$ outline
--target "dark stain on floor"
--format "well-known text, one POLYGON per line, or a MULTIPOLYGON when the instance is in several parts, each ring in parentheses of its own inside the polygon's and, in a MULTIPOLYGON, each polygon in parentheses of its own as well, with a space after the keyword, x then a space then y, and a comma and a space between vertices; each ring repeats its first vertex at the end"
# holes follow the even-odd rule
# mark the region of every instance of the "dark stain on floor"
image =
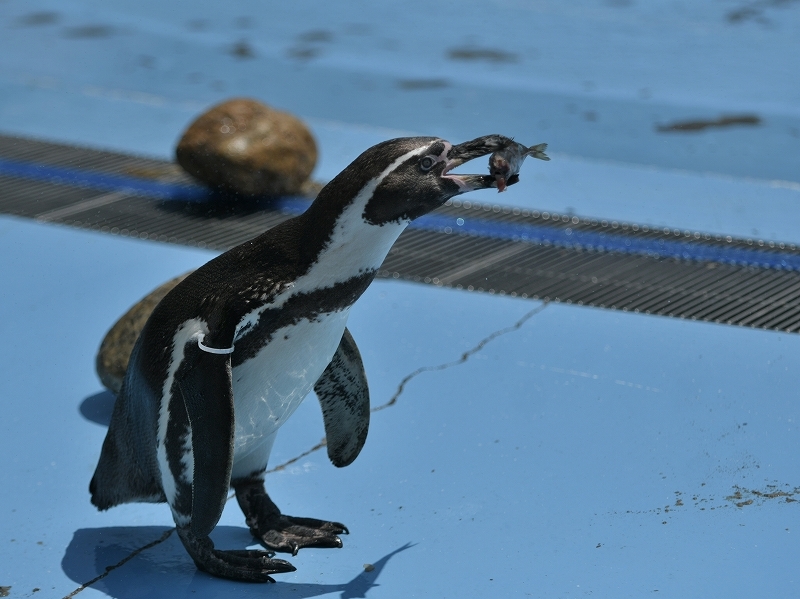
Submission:
POLYGON ((452 60, 467 61, 484 61, 492 63, 515 63, 519 61, 518 54, 511 53, 496 49, 475 47, 473 46, 466 46, 464 47, 450 49, 447 54, 448 58, 452 60))
POLYGON ((735 492, 725 498, 733 503, 737 507, 741 508, 753 504, 760 505, 770 500, 780 500, 784 503, 793 503, 799 501, 794 497, 800 493, 800 487, 791 488, 788 484, 781 487, 774 484, 770 484, 763 490, 748 489, 737 486, 733 487, 735 492))
POLYGON ((186 25, 189 30, 194 31, 202 31, 207 29, 209 24, 207 20, 201 19, 193 19, 188 21, 186 25))
POLYGON ((64 37, 72 39, 98 39, 110 37, 115 33, 115 29, 111 26, 99 24, 91 24, 66 28, 63 33, 64 37))
POLYGON ((245 40, 241 40, 237 42, 230 48, 229 53, 236 58, 244 60, 247 59, 251 59, 255 57, 255 52, 251 45, 245 40))
POLYGON ((367 35, 372 32, 372 28, 369 24, 363 23, 348 23, 343 26, 343 30, 345 34, 358 36, 367 35))
POLYGON ((302 33, 296 37, 298 44, 287 49, 287 55, 291 58, 295 60, 305 61, 313 59, 321 55, 323 51, 319 44, 326 44, 334 42, 334 35, 331 31, 321 29, 317 30, 312 30, 302 33))
POLYGON ((334 37, 333 32, 326 30, 311 30, 298 35, 297 37, 298 41, 306 43, 329 43, 333 41, 334 37))
POLYGON ((756 115, 731 115, 729 116, 723 116, 714 120, 700 120, 680 121, 665 125, 656 125, 657 132, 696 132, 714 128, 724 128, 736 126, 757 126, 762 124, 761 118, 756 115))
POLYGON ((732 24, 737 24, 749 21, 754 21, 765 25, 771 24, 771 20, 767 17, 766 13, 769 9, 776 8, 785 8, 798 2, 798 0, 757 0, 745 4, 734 10, 729 11, 725 16, 726 20, 732 24))
POLYGON ((397 86, 401 89, 409 91, 428 90, 445 88, 449 86, 449 82, 445 79, 439 78, 435 78, 431 79, 405 79, 397 81, 397 86))
MULTIPOLYGON (((745 488, 737 485, 733 486, 731 494, 722 498, 711 496, 702 496, 700 492, 692 494, 690 504, 688 498, 684 501, 684 493, 680 491, 675 491, 675 503, 644 510, 627 510, 623 512, 611 512, 612 515, 640 515, 649 514, 667 516, 686 507, 693 507, 700 511, 712 511, 734 507, 741 508, 753 505, 758 506, 762 505, 769 501, 776 501, 782 504, 790 504, 800 501, 800 487, 793 487, 788 484, 779 485, 775 482, 766 484, 762 490, 745 488)), ((661 524, 667 524, 666 520, 661 524)), ((705 486, 704 482, 701 486, 705 486)))
POLYGON ((287 51, 287 56, 292 59, 304 61, 310 60, 319 56, 322 52, 321 48, 311 47, 290 47, 287 51))
POLYGON ((17 21, 19 25, 28 27, 35 26, 43 26, 57 23, 60 19, 59 13, 52 11, 43 11, 28 14, 21 17, 17 21))

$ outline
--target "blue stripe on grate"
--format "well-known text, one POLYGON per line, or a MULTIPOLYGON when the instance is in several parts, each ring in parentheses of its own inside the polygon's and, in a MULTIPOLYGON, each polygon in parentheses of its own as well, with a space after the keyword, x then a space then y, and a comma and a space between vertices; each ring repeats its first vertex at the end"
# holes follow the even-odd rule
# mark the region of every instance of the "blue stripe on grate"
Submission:
POLYGON ((492 238, 558 246, 573 249, 601 250, 619 253, 634 254, 699 261, 709 261, 741 265, 800 271, 800 255, 743 248, 718 246, 692 242, 604 233, 567 228, 559 228, 542 225, 499 223, 482 220, 429 214, 414 221, 411 225, 416 228, 447 233, 460 233, 492 238))
POLYGON ((44 165, 0 158, 0 175, 4 175, 58 184, 108 191, 113 191, 145 196, 163 200, 204 201, 210 197, 208 190, 198 186, 183 185, 157 182, 144 179, 85 170, 44 165))
MULTIPOLYGON (((468 234, 481 237, 552 245, 572 249, 584 249, 701 261, 706 261, 796 271, 800 271, 800 255, 746 248, 721 246, 685 241, 598 232, 530 224, 500 223, 478 219, 429 214, 411 223, 410 228, 439 232, 468 234)), ((158 182, 139 178, 4 159, 0 158, 0 175, 5 175, 57 184, 128 193, 164 200, 201 202, 209 200, 212 194, 204 187, 158 182)), ((311 202, 299 198, 285 197, 273 204, 276 209, 287 214, 301 214, 311 202)))

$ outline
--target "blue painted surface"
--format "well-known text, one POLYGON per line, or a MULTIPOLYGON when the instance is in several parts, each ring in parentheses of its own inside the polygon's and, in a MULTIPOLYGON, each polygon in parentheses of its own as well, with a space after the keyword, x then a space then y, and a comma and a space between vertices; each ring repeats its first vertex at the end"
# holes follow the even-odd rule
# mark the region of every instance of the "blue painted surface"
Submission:
MULTIPOLYGON (((266 591, 284 597, 357 596, 363 586, 368 597, 425 596, 638 596, 659 589, 659 596, 744 596, 755 592, 787 597, 797 594, 796 562, 800 504, 764 495, 776 491, 797 493, 798 407, 795 399, 800 336, 550 304, 516 330, 496 338, 462 364, 422 373, 408 383, 397 404, 375 414, 365 451, 351 467, 337 471, 319 451, 267 479, 271 494, 287 513, 341 519, 352 529, 342 550, 304 550, 291 561, 299 568, 266 591), (365 562, 384 566, 367 576, 365 562)), ((159 538, 171 523, 166 505, 124 506, 99 514, 88 502, 87 485, 100 450, 109 400, 92 373, 93 354, 106 328, 132 301, 163 280, 205 261, 210 253, 3 218, 0 222, 0 254, 6 282, 0 305, 4 342, 0 354, 6 375, 0 383, 5 413, 0 425, 0 448, 5 460, 3 580, 21 597, 38 587, 60 598, 134 550, 159 538)), ((403 377, 418 369, 453 362, 488 335, 513 325, 539 303, 393 282, 376 282, 355 308, 349 325, 362 350, 376 406, 392 396, 403 377)), ((234 596, 264 593, 260 587, 213 580, 197 572, 175 537, 122 565, 82 596, 143 597, 234 596)), ((312 396, 282 430, 272 458, 274 466, 312 447, 323 434, 320 413, 312 396)), ((228 506, 215 536, 221 547, 252 544, 237 506, 228 506)))
MULTIPOLYGON (((327 6, 298 1, 268 12, 261 2, 8 1, 0 5, 0 131, 168 157, 182 129, 206 106, 234 95, 250 95, 302 115, 313 128, 322 149, 316 178, 329 179, 368 145, 405 132, 443 135, 456 142, 493 131, 551 145, 553 162, 524 167, 521 182, 502 196, 476 193, 474 199, 558 212, 788 242, 800 242, 800 47, 798 3, 621 1, 467 3, 327 6), (727 114, 756 114, 763 124, 688 133, 659 133, 657 126, 689 119, 713 120, 727 114)), ((130 560, 77 597, 318 597, 644 596, 796 596, 800 503, 798 469, 797 336, 551 304, 519 327, 489 342, 463 364, 422 372, 408 383, 397 404, 375 414, 365 451, 351 467, 336 471, 319 451, 269 478, 269 490, 287 513, 339 519, 352 528, 342 550, 304 550, 292 560, 299 570, 269 588, 218 581, 197 572, 174 536, 130 560)), ((172 524, 166 506, 124 506, 100 514, 89 504, 87 486, 101 448, 110 401, 93 374, 94 353, 108 326, 132 303, 160 283, 209 259, 210 252, 90 233, 3 217, 0 221, 0 342, 3 476, 0 586, 12 585, 11 596, 65 596, 132 552, 159 538, 172 524)), ((350 325, 365 358, 375 404, 391 398, 402 378, 420 368, 447 364, 540 305, 534 302, 392 282, 376 282, 353 311, 350 325)), ((272 464, 293 458, 318 442, 323 433, 319 410, 311 397, 282 430, 272 464)), ((214 537, 221 547, 252 543, 236 506, 228 506, 214 537)))

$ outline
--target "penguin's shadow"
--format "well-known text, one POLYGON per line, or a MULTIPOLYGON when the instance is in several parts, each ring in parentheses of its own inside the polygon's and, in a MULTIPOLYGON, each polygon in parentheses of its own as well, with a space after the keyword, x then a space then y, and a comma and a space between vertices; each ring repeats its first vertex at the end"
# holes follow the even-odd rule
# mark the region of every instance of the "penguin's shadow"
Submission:
POLYGON ((109 426, 116 396, 109 391, 105 390, 90 396, 84 399, 79 406, 79 410, 82 416, 88 420, 106 427, 109 426))
MULTIPOLYGON (((80 529, 75 532, 62 561, 62 568, 66 575, 78 585, 83 585, 104 575, 89 586, 116 599, 151 599, 210 596, 238 596, 252 591, 254 585, 215 578, 198 571, 175 534, 171 534, 166 540, 131 557, 136 550, 158 539, 171 529, 158 526, 140 527, 113 527, 80 529), (130 558, 118 567, 113 567, 126 559, 130 558)), ((279 574, 274 577, 279 581, 264 589, 270 596, 302 599, 340 592, 340 599, 366 598, 369 591, 376 585, 381 572, 393 556, 415 545, 408 543, 383 556, 372 564, 372 569, 368 572, 359 567, 357 572, 349 582, 338 584, 322 584, 281 582, 279 574)), ((239 548, 254 544, 248 530, 240 527, 220 526, 211 533, 216 545, 221 548, 239 548)))

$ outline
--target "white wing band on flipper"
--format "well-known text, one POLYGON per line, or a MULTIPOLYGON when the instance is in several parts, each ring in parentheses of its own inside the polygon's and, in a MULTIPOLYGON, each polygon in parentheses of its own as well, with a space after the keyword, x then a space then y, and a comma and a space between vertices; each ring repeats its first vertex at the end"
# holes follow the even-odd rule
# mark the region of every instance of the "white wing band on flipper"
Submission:
POLYGON ((234 347, 226 348, 214 348, 204 345, 203 342, 205 335, 201 333, 198 336, 198 345, 201 350, 208 353, 220 355, 230 354, 234 352, 234 347))

